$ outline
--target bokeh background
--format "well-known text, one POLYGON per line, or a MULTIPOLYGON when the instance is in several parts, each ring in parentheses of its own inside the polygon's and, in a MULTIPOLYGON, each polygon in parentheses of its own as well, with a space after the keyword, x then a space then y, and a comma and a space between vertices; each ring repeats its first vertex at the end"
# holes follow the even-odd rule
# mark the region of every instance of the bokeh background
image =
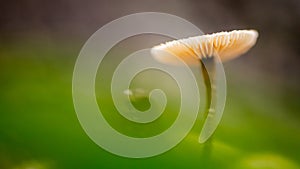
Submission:
MULTIPOLYGON (((300 105, 299 101, 300 87, 300 0, 212 0, 162 1, 156 0, 146 1, 142 0, 120 1, 113 0, 105 1, 37 0, 17 1, 0 1, 0 169, 25 169, 112 168, 202 168, 289 169, 300 168, 300 105), (257 44, 253 49, 243 56, 224 64, 227 77, 228 89, 227 103, 222 121, 213 138, 204 145, 199 144, 197 139, 201 128, 201 118, 185 140, 169 152, 148 159, 128 159, 113 155, 100 148, 90 140, 81 127, 76 117, 72 101, 72 73, 77 56, 85 41, 98 29, 105 24, 122 16, 137 12, 166 12, 186 19, 193 23, 206 33, 236 29, 257 29, 260 34, 257 44)), ((109 73, 105 73, 124 55, 136 48, 141 41, 149 46, 163 41, 165 37, 158 39, 150 36, 129 40, 131 45, 121 44, 107 58, 106 71, 104 66, 102 73, 109 80, 109 73)), ((163 127, 167 127, 170 123, 162 121, 152 128, 134 125, 128 128, 128 123, 107 114, 107 118, 124 132, 128 132, 140 137, 149 136, 143 132, 137 132, 140 127, 151 134, 156 133, 163 127)), ((105 102, 103 110, 114 112, 110 96, 98 90, 99 102, 105 102)), ((178 100, 174 99, 166 110, 173 118, 178 100)), ((135 104, 139 109, 147 108, 147 99, 137 100, 135 104)), ((96 84, 105 86, 107 82, 99 77, 96 84)), ((144 77, 150 77, 160 72, 145 72, 144 77)), ((152 84, 151 81, 143 80, 144 83, 152 84)), ((140 87, 138 82, 132 87, 140 87)), ((164 74, 159 78, 168 78, 164 74)))

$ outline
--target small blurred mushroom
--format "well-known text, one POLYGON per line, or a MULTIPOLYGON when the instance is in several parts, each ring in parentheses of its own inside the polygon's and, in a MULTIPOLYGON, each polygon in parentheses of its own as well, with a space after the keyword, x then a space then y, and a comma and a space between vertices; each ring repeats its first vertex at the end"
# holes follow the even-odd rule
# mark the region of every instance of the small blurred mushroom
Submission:
POLYGON ((259 33, 255 30, 235 30, 228 32, 222 32, 211 34, 204 35, 166 42, 166 43, 155 46, 151 49, 151 53, 155 59, 163 63, 177 65, 179 60, 173 56, 178 57, 188 65, 196 65, 201 64, 202 72, 207 93, 207 97, 206 118, 204 125, 199 138, 199 143, 204 143, 213 133, 217 127, 218 123, 215 123, 216 119, 215 115, 223 112, 216 112, 215 106, 218 99, 216 96, 216 81, 212 78, 215 76, 216 56, 218 56, 222 62, 235 58, 247 52, 251 48, 255 45, 259 33))
POLYGON ((133 89, 127 89, 122 92, 126 95, 133 101, 144 99, 147 99, 148 98, 148 94, 146 90, 141 88, 137 88, 133 89))

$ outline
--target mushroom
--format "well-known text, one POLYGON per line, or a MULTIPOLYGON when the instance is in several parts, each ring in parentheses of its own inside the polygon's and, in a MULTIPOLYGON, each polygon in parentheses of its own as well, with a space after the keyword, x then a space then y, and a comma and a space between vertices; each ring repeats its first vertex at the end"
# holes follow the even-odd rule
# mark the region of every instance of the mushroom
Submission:
POLYGON ((151 53, 155 59, 162 63, 175 65, 178 64, 178 60, 174 56, 178 57, 182 60, 189 65, 196 65, 201 64, 202 72, 207 93, 207 102, 205 116, 206 119, 202 130, 199 139, 199 143, 204 143, 214 132, 217 127, 222 115, 223 110, 216 110, 216 102, 218 101, 217 92, 216 94, 217 86, 216 81, 214 78, 216 75, 216 61, 218 58, 222 62, 235 58, 245 53, 252 47, 255 45, 259 33, 255 30, 234 30, 229 32, 222 32, 210 34, 187 38, 185 39, 175 40, 162 44, 155 46, 151 49, 151 53))

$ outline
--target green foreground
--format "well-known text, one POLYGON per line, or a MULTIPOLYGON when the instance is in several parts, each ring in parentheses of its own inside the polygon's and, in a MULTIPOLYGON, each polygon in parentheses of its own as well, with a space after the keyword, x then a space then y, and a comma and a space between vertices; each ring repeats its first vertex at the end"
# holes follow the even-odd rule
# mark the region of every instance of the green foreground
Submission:
MULTIPOLYGON (((226 67, 228 86, 228 94, 227 103, 222 121, 211 141, 199 145, 198 140, 203 120, 199 118, 190 134, 177 146, 171 150, 158 156, 144 159, 131 159, 119 157, 105 151, 90 140, 81 127, 75 113, 72 101, 72 71, 81 45, 60 45, 50 42, 42 44, 38 42, 19 43, 15 42, 10 45, 2 45, 0 49, 0 135, 0 169, 13 168, 22 169, 29 168, 44 169, 55 168, 59 169, 90 168, 187 168, 258 169, 293 169, 300 168, 300 119, 298 99, 299 90, 283 83, 279 84, 271 79, 260 82, 255 77, 247 78, 236 74, 237 68, 230 65, 226 67)), ((100 73, 97 83, 98 88, 96 90, 99 103, 105 103, 100 109, 105 112, 105 116, 115 128, 119 128, 120 132, 139 137, 144 137, 157 134, 167 128, 175 118, 178 99, 171 100, 166 109, 167 114, 158 121, 158 125, 152 126, 132 124, 118 117, 109 95, 100 89, 105 85, 100 73)), ((147 100, 141 100, 135 104, 141 109, 147 108, 147 100)), ((107 74, 104 78, 110 78, 107 74)))

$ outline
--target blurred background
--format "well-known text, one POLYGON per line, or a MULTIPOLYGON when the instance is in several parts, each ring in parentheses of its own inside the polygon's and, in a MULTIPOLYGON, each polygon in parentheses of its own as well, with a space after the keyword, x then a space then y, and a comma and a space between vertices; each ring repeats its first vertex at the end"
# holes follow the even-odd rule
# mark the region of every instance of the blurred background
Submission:
MULTIPOLYGON (((0 1, 0 168, 6 169, 95 168, 152 168, 164 166, 164 168, 202 168, 289 169, 300 168, 300 106, 299 102, 300 86, 300 0, 212 0, 160 1, 156 0, 106 1, 73 1, 69 0, 17 1, 0 1), (75 62, 81 48, 89 37, 102 26, 114 19, 137 12, 163 12, 173 14, 188 20, 197 26, 206 34, 225 30, 242 29, 257 29, 260 35, 256 46, 243 56, 224 64, 228 85, 227 103, 222 121, 212 140, 202 146, 197 141, 202 125, 197 125, 184 141, 167 153, 147 159, 128 159, 113 155, 100 148, 90 140, 81 127, 74 111, 72 100, 72 74, 75 62)), ((106 68, 111 70, 113 63, 120 61, 119 56, 138 48, 134 45, 128 46, 119 44, 118 50, 110 52, 106 68)), ((123 127, 122 132, 136 132, 136 127, 148 127, 141 126, 126 127, 127 123, 105 115, 118 127, 123 127)), ((102 110, 114 111, 110 95, 103 93, 98 101, 106 103, 102 110)), ((170 124, 161 120, 160 125, 146 131, 155 135, 161 126, 166 127, 170 124)), ((134 104, 141 109, 148 107, 146 98, 134 104)), ((175 98, 166 110, 172 113, 178 103, 175 98)), ((147 42, 145 46, 163 42, 164 38, 147 42)), ((107 82, 98 77, 97 84, 105 86, 107 82)), ((110 77, 104 67, 102 72, 109 81, 110 77)), ((144 133, 134 133, 137 137, 149 136, 144 133)), ((150 77, 157 72, 150 72, 146 77, 150 77)), ((149 37, 145 36, 142 41, 149 41, 149 37)), ((133 39, 130 44, 140 44, 133 39)), ((139 87, 140 83, 135 84, 132 87, 139 87)), ((167 78, 164 74, 160 78, 167 78)), ((100 88, 97 92, 101 94, 100 88)))

